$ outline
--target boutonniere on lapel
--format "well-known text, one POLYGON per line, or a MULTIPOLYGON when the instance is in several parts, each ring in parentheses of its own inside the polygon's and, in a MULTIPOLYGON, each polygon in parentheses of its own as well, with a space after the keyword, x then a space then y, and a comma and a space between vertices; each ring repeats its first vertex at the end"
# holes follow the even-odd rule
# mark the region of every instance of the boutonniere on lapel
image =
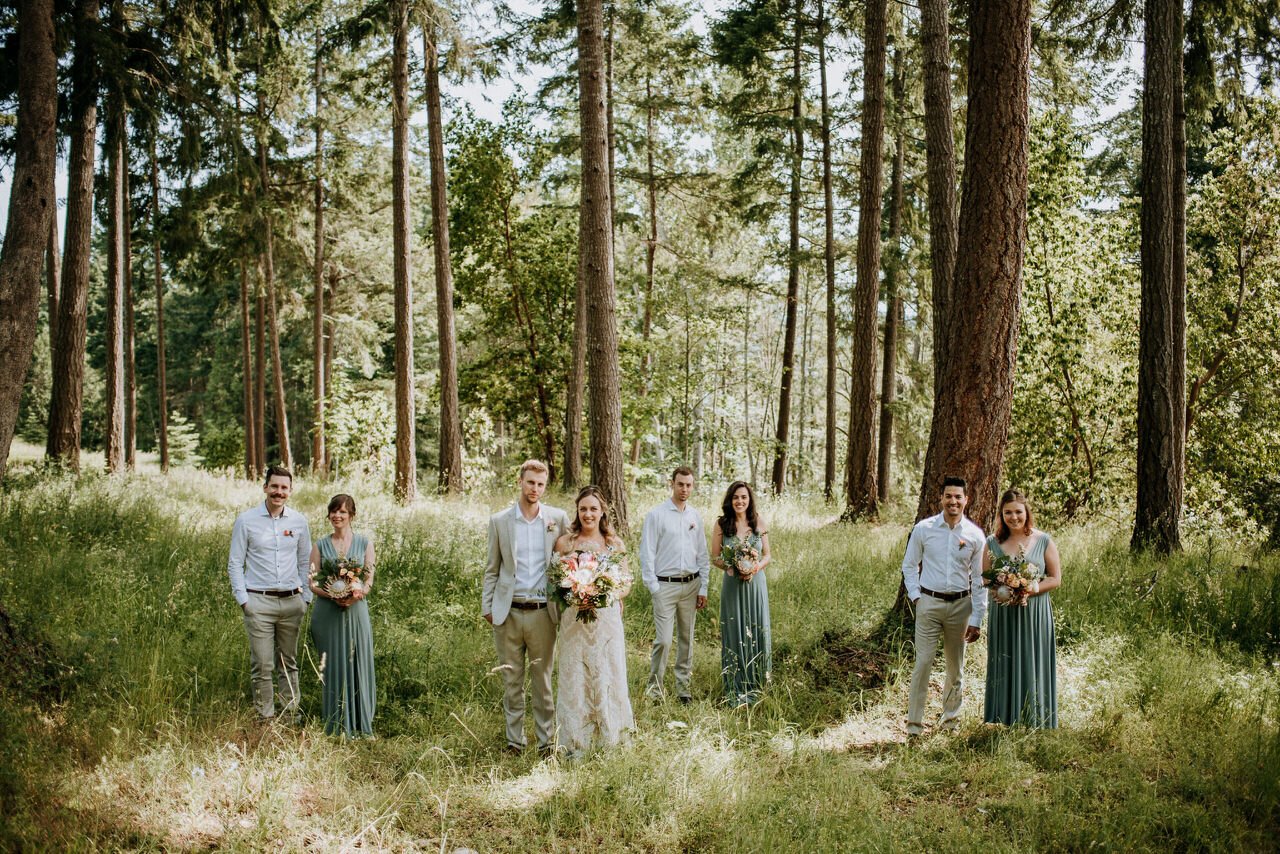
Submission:
POLYGON ((690 522, 688 526, 688 530, 691 531, 695 530, 696 524, 697 523, 691 522, 690 522))
POLYGON ((283 537, 293 537, 294 533, 291 529, 287 529, 283 531, 283 537))
POLYGON ((556 529, 556 523, 552 521, 553 522, 547 522, 546 529, 547 533, 555 533, 556 529))
POLYGON ((958 540, 958 548, 961 550, 965 549, 970 544, 962 538, 958 540))

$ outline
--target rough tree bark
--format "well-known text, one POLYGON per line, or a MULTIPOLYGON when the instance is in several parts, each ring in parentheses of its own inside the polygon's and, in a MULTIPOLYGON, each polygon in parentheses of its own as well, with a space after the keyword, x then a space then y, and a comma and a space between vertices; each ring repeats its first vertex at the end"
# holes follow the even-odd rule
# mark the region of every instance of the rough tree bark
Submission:
POLYGON ((5 366, 0 371, 0 480, 4 479, 22 392, 34 348, 41 287, 41 275, 48 238, 49 217, 55 216, 56 198, 52 193, 55 173, 57 84, 52 0, 20 0, 18 7, 18 107, 14 163, 5 236, 0 253, 0 365, 5 366))
POLYGON ((886 318, 884 328, 877 467, 878 500, 883 503, 889 499, 891 493, 894 416, 893 408, 896 398, 898 341, 904 311, 900 288, 900 277, 904 261, 900 246, 904 203, 904 172, 906 144, 904 125, 905 78, 901 48, 899 44, 894 51, 892 86, 895 144, 890 193, 889 253, 885 265, 886 318))
POLYGON ((124 366, 124 433, 125 441, 124 448, 126 468, 131 471, 136 469, 137 427, 136 333, 133 276, 133 245, 132 232, 133 220, 129 160, 127 156, 124 160, 122 220, 123 264, 122 295, 124 326, 123 346, 124 366))
POLYGON ((789 438, 791 397, 794 365, 799 292, 801 183, 803 166, 803 85, 801 62, 803 47, 803 17, 801 0, 796 0, 792 57, 792 142, 790 172, 789 219, 789 256, 783 351, 771 484, 773 495, 780 495, 785 488, 789 438))
POLYGON ((50 192, 55 201, 55 209, 54 216, 50 217, 50 225, 46 243, 45 270, 50 363, 52 364, 55 354, 57 321, 58 317, 58 303, 61 279, 61 257, 58 239, 56 208, 56 183, 50 192))
POLYGON ((408 48, 409 8, 407 0, 392 0, 390 8, 393 37, 392 85, 393 129, 392 179, 393 189, 394 318, 395 356, 396 444, 395 495, 400 502, 409 503, 416 498, 416 456, 412 306, 412 290, 410 278, 410 223, 408 173, 408 48))
POLYGON ((97 131, 98 72, 95 43, 100 11, 98 0, 82 0, 76 5, 74 30, 75 48, 71 71, 72 87, 71 102, 72 124, 68 164, 68 194, 63 248, 64 254, 52 372, 52 384, 46 454, 79 472, 82 428, 83 394, 87 324, 87 303, 92 247, 93 202, 97 131))
POLYGON ((314 36, 314 54, 313 77, 315 122, 314 133, 314 184, 313 191, 314 227, 313 231, 312 308, 313 366, 312 377, 313 412, 311 464, 313 471, 323 475, 326 471, 325 402, 328 377, 325 372, 324 347, 325 229, 323 91, 324 81, 322 57, 323 42, 321 26, 317 26, 314 36))
MULTIPOLYGON (((150 155, 150 181, 151 197, 150 218, 153 258, 153 272, 156 316, 155 325, 157 369, 157 409, 159 453, 162 472, 168 472, 170 463, 167 428, 168 411, 167 396, 167 368, 164 317, 164 284, 162 255, 159 228, 159 173, 154 134, 159 131, 153 131, 150 155)), ((242 284, 241 298, 243 307, 244 288, 242 284)))
POLYGON ((123 95, 117 90, 107 96, 108 125, 107 130, 108 184, 106 342, 106 368, 105 375, 106 397, 105 450, 107 471, 114 473, 122 471, 125 463, 124 432, 125 411, 124 362, 124 322, 123 281, 125 274, 124 208, 125 146, 127 128, 123 95))
POLYGON ((612 223, 604 73, 603 12, 601 0, 580 0, 577 6, 579 88, 582 158, 582 185, 580 211, 579 274, 584 283, 589 307, 588 372, 591 470, 593 482, 602 489, 613 510, 618 529, 624 533, 628 530, 627 498, 623 467, 617 319, 612 244, 612 223))
POLYGON ((824 0, 820 0, 818 8, 819 34, 818 48, 821 95, 822 178, 824 198, 824 258, 826 309, 826 349, 824 459, 823 495, 828 502, 834 499, 837 447, 837 405, 836 380, 838 371, 837 356, 837 324, 834 227, 834 208, 830 130, 831 120, 827 75, 826 49, 827 25, 824 0))
POLYGON ((441 108, 438 47, 434 21, 428 21, 423 30, 429 143, 431 210, 436 292, 440 378, 440 408, 439 487, 446 494, 460 493, 463 487, 462 433, 460 418, 456 337, 453 307, 453 282, 450 255, 449 216, 441 108))
POLYGON ((1135 550, 1148 549, 1165 554, 1179 550, 1182 485, 1182 438, 1185 421, 1185 309, 1185 269, 1180 254, 1184 247, 1184 191, 1178 185, 1185 177, 1181 131, 1182 5, 1152 0, 1145 8, 1142 164, 1140 178, 1141 214, 1141 300, 1139 326, 1137 484, 1135 523, 1130 546, 1135 550))
POLYGON ((952 302, 965 307, 965 324, 947 323, 946 359, 935 395, 931 430, 918 509, 919 515, 935 512, 943 478, 950 473, 967 478, 970 517, 985 530, 993 521, 1011 414, 1027 205, 1030 0, 972 0, 970 16, 969 81, 963 185, 952 302))
MULTIPOLYGON (((924 70, 924 99, 927 185, 932 287, 934 373, 935 390, 941 387, 943 368, 949 363, 947 325, 950 313, 957 246, 957 208, 953 118, 951 100, 951 79, 949 21, 950 3, 946 0, 921 0, 921 36, 924 70)), ((928 515, 937 497, 931 494, 922 498, 920 516, 928 515)))
POLYGON ((852 374, 847 462, 845 519, 876 517, 878 506, 875 430, 876 426, 875 369, 881 251, 881 236, 887 0, 867 0, 865 18, 859 219, 857 251, 857 277, 854 296, 854 320, 852 374))

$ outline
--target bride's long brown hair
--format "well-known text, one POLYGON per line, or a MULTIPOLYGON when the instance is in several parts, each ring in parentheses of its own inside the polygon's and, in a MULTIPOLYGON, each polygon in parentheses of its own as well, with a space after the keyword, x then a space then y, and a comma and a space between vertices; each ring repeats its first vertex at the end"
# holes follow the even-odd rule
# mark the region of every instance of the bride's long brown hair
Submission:
POLYGON ((575 517, 570 526, 570 530, 575 536, 581 533, 581 527, 578 515, 578 506, 584 498, 595 496, 600 503, 602 511, 598 527, 601 535, 606 544, 612 540, 616 539, 610 521, 610 507, 600 488, 594 485, 589 485, 582 488, 575 499, 575 517))

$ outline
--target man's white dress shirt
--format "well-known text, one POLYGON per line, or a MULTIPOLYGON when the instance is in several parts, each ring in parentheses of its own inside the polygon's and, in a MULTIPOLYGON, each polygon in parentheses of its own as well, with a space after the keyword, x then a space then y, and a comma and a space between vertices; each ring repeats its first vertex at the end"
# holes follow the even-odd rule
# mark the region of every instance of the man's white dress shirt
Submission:
POLYGON ((519 602, 546 601, 546 545, 547 523, 543 516, 542 505, 538 504, 538 511, 532 520, 526 519, 518 501, 514 507, 515 519, 515 537, 513 548, 515 563, 515 582, 513 590, 513 600, 519 602))
POLYGON ((248 601, 247 589, 282 591, 301 589, 304 602, 310 602, 312 597, 307 578, 312 545, 307 521, 303 515, 286 506, 279 516, 271 516, 265 502, 238 515, 234 525, 227 569, 233 594, 241 607, 248 601))
POLYGON ((710 558, 701 516, 687 502, 683 511, 678 509, 673 500, 669 500, 647 513, 643 524, 640 545, 640 557, 643 583, 651 593, 656 593, 660 577, 677 577, 700 572, 699 595, 707 596, 710 573, 710 558))
POLYGON ((971 590, 972 608, 969 625, 980 626, 987 607, 987 592, 982 582, 981 566, 986 537, 982 529, 964 515, 953 528, 946 521, 942 513, 917 522, 911 533, 902 565, 902 573, 909 598, 913 601, 920 597, 922 587, 946 595, 971 590))

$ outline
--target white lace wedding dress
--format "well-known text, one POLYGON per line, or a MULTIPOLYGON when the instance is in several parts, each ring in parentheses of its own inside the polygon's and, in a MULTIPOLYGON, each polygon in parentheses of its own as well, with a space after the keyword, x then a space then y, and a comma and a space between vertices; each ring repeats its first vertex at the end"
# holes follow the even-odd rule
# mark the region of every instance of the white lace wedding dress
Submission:
POLYGON ((578 622, 576 608, 565 608, 560 617, 557 657, 558 683, 556 708, 559 746, 573 756, 594 747, 618 744, 635 725, 628 693, 625 641, 620 607, 616 604, 596 611, 597 619, 590 623, 578 622))

